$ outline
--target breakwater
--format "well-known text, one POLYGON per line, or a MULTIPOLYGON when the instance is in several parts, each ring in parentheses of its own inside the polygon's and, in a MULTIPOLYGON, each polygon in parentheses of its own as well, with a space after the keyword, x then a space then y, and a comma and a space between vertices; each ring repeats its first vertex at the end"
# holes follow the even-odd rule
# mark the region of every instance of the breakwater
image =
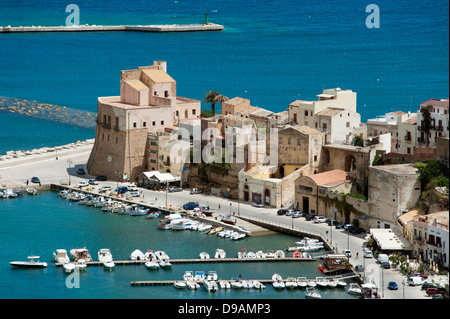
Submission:
POLYGON ((0 33, 15 33, 50 32, 92 32, 123 31, 146 32, 188 32, 211 31, 220 31, 224 29, 222 25, 211 23, 205 24, 183 24, 161 25, 114 25, 110 26, 96 25, 89 25, 57 26, 24 26, 14 27, 10 26, 0 27, 0 33))

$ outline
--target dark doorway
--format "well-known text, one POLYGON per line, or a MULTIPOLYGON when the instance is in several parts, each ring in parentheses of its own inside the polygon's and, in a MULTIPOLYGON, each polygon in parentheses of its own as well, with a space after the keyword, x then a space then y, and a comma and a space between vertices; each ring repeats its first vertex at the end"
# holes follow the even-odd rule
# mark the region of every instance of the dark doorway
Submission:
POLYGON ((309 214, 309 197, 303 197, 303 203, 302 208, 303 206, 303 211, 305 214, 309 214))

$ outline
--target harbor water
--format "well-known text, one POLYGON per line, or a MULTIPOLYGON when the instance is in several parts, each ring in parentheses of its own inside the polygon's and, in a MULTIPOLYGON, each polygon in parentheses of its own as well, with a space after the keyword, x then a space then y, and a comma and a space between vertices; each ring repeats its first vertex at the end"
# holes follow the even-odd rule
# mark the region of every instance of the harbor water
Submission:
MULTIPOLYGON (((313 278, 324 275, 317 269, 321 260, 299 262, 199 263, 173 264, 171 269, 148 270, 143 264, 135 265, 116 265, 113 271, 105 271, 102 266, 88 266, 86 271, 80 272, 78 281, 65 273, 63 267, 56 267, 52 254, 57 249, 88 248, 93 260, 97 260, 97 252, 102 248, 109 248, 115 260, 129 260, 131 254, 136 248, 144 252, 148 250, 163 250, 173 259, 189 258, 197 259, 203 250, 213 256, 217 248, 224 249, 228 257, 236 257, 238 250, 244 248, 250 252, 284 249, 291 246, 298 238, 280 234, 250 237, 235 241, 193 231, 173 231, 156 229, 160 219, 147 219, 143 216, 130 216, 107 213, 98 208, 89 207, 58 198, 58 193, 50 191, 42 191, 36 196, 24 195, 15 199, 0 199, 0 217, 2 221, 0 228, 3 240, 0 252, 0 298, 43 299, 140 299, 144 298, 159 299, 208 299, 212 298, 251 299, 305 299, 305 289, 276 290, 269 283, 263 291, 253 289, 229 290, 209 293, 203 288, 195 291, 175 289, 171 286, 151 286, 135 287, 131 286, 131 281, 181 280, 185 271, 216 271, 220 279, 228 280, 239 275, 243 279, 271 279, 274 273, 279 273, 285 280, 287 276, 313 278), (31 255, 40 255, 40 260, 49 263, 46 269, 19 269, 11 267, 8 262, 24 260, 31 255)), ((342 288, 319 289, 323 299, 347 299, 355 297, 342 288)))

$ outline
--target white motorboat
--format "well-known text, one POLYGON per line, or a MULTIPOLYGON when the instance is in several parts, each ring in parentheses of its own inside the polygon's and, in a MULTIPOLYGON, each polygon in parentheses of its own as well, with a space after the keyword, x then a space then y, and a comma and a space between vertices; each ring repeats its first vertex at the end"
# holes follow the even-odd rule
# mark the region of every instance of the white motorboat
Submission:
POLYGON ((325 280, 327 280, 328 286, 328 287, 332 288, 336 288, 337 286, 337 281, 332 277, 326 277, 325 280))
POLYGON ((315 299, 320 299, 321 297, 320 293, 319 293, 313 288, 307 288, 306 294, 305 296, 306 298, 315 299))
POLYGON ((231 287, 230 281, 229 283, 227 280, 220 280, 219 283, 220 288, 224 290, 232 288, 231 287))
POLYGON ((191 226, 190 225, 191 220, 189 219, 180 219, 172 222, 172 231, 183 231, 187 229, 191 226))
POLYGON ((266 288, 264 284, 263 285, 260 281, 256 280, 253 280, 253 288, 261 290, 261 289, 265 289, 266 288))
POLYGON ((232 288, 237 289, 242 289, 243 287, 243 285, 241 281, 236 279, 232 279, 231 283, 230 283, 232 288))
POLYGON ((71 249, 70 251, 70 255, 76 263, 79 259, 83 259, 85 261, 92 261, 92 257, 91 256, 86 248, 82 248, 78 249, 71 249))
POLYGON ((307 283, 308 287, 313 288, 317 286, 317 283, 313 280, 309 280, 307 283))
POLYGON ((154 261, 156 261, 158 258, 157 257, 153 251, 154 250, 148 250, 144 255, 145 260, 154 261))
POLYGON ((223 249, 217 249, 214 257, 217 259, 221 258, 225 258, 226 257, 226 253, 225 252, 223 249))
POLYGON ((186 280, 186 285, 189 289, 194 290, 199 289, 200 287, 200 285, 196 282, 192 280, 188 280, 187 282, 186 280))
POLYGON ((242 284, 244 289, 252 289, 253 287, 253 281, 249 280, 242 280, 242 284))
POLYGON ((360 294, 362 293, 361 288, 358 284, 354 283, 350 283, 349 287, 347 291, 348 293, 353 294, 360 294))
POLYGON ((263 251, 260 250, 255 253, 257 259, 258 258, 265 258, 265 253, 264 255, 263 251))
POLYGON ((216 282, 216 281, 209 280, 205 279, 204 281, 203 279, 203 285, 205 289, 209 292, 214 292, 218 291, 218 286, 216 282))
POLYGON ((212 225, 206 224, 202 224, 204 225, 200 225, 197 227, 197 231, 201 232, 205 232, 211 229, 212 227, 212 225))
POLYGON ((180 289, 185 289, 186 287, 186 282, 184 281, 178 280, 180 281, 176 281, 173 285, 175 288, 180 289))
POLYGON ((274 254, 273 250, 267 250, 264 256, 266 257, 264 258, 275 258, 275 252, 274 254))
POLYGON ((33 195, 37 195, 37 191, 38 193, 37 189, 30 187, 29 186, 26 190, 28 194, 33 195))
POLYGON ((55 250, 57 251, 53 252, 53 256, 54 260, 58 263, 60 263, 64 264, 70 262, 70 259, 67 253, 67 250, 63 249, 57 249, 55 250))
POLYGON ((15 267, 24 268, 43 268, 47 267, 47 263, 45 262, 40 262, 39 260, 40 256, 30 256, 27 258, 31 260, 27 261, 16 261, 10 262, 11 265, 15 267), (38 259, 38 261, 35 261, 35 259, 38 259))
POLYGON ((281 250, 277 250, 274 255, 274 258, 285 258, 285 253, 281 250))
POLYGON ((183 280, 187 281, 190 280, 194 280, 194 275, 193 271, 185 271, 184 275, 183 276, 183 280))
POLYGON ((279 274, 274 274, 272 277, 273 283, 273 287, 276 289, 284 289, 286 287, 284 282, 282 278, 279 274))
POLYGON ((162 261, 163 260, 168 260, 170 259, 168 255, 163 251, 157 251, 156 250, 155 255, 157 259, 162 261))
POLYGON ((236 233, 231 235, 230 238, 230 239, 234 240, 238 240, 246 237, 246 234, 237 232, 236 233))
POLYGON ((153 269, 151 270, 159 269, 160 265, 159 264, 156 260, 151 260, 153 261, 149 261, 145 262, 145 267, 148 269, 153 269))
POLYGON ((169 261, 165 260, 161 260, 160 262, 159 260, 159 266, 162 268, 168 268, 172 267, 172 265, 169 261))
POLYGON ((74 271, 75 267, 75 263, 71 262, 68 262, 63 265, 64 270, 66 273, 70 273, 74 271))
POLYGON ((115 266, 115 263, 111 260, 106 260, 108 261, 104 261, 103 264, 105 270, 113 270, 115 266))
POLYGON ((309 285, 308 284, 306 277, 297 277, 297 284, 299 288, 305 288, 309 285))
POLYGON ((247 255, 246 249, 244 248, 240 249, 239 249, 237 254, 237 258, 245 258, 247 255))
POLYGON ((336 283, 338 288, 345 288, 347 284, 347 283, 340 278, 343 276, 338 275, 340 276, 335 276, 336 283))
POLYGON ((210 255, 206 252, 201 252, 199 256, 201 260, 202 259, 210 259, 210 255))
POLYGON ((138 261, 145 260, 145 256, 143 252, 138 249, 137 249, 133 251, 130 256, 130 259, 134 261, 138 261))
POLYGON ((298 286, 296 278, 292 277, 288 277, 286 280, 285 284, 286 288, 291 289, 297 288, 298 286))
POLYGON ((218 275, 216 271, 209 271, 207 275, 206 276, 206 280, 210 280, 214 281, 218 280, 218 275))
POLYGON ((326 281, 324 277, 316 277, 316 282, 317 286, 324 288, 326 288, 328 286, 328 282, 326 281))
POLYGON ((87 269, 87 265, 85 260, 83 259, 78 259, 78 260, 75 264, 75 266, 78 270, 83 271, 87 269))
POLYGON ((108 261, 112 261, 113 259, 112 255, 109 249, 105 248, 98 250, 98 260, 103 263, 108 261))
POLYGON ((200 281, 205 279, 206 275, 205 277, 205 272, 203 271, 196 271, 194 276, 194 280, 196 281, 200 281))
POLYGON ((255 253, 250 251, 250 252, 247 253, 246 258, 257 258, 255 253))

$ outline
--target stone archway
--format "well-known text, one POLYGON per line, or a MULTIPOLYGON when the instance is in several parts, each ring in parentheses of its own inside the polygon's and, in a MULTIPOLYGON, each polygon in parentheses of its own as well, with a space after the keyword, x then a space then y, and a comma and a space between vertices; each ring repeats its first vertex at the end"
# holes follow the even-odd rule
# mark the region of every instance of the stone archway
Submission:
POLYGON ((349 172, 350 172, 355 169, 356 169, 357 165, 355 157, 352 155, 347 155, 345 158, 345 166, 344 171, 349 172))

